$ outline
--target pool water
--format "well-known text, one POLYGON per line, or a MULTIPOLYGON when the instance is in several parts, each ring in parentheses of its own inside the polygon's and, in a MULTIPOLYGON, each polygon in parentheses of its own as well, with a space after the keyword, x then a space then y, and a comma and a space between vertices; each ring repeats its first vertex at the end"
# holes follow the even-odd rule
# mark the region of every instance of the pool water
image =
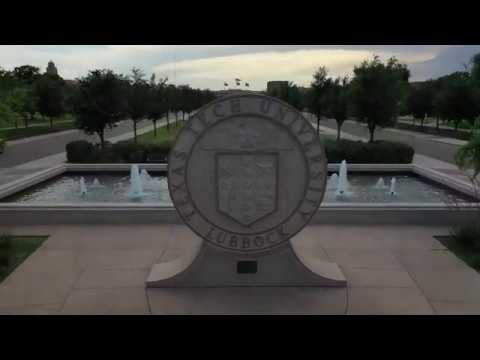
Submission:
MULTIPOLYGON (((144 180, 144 195, 141 199, 133 200, 128 197, 130 177, 128 173, 119 173, 107 174, 103 173, 89 174, 67 173, 58 177, 42 183, 11 196, 0 200, 2 202, 30 203, 34 204, 49 203, 59 204, 68 203, 136 203, 154 204, 160 206, 173 206, 168 191, 168 184, 164 173, 150 173, 150 179, 144 180), (87 194, 81 195, 80 177, 84 178, 87 190, 87 194)), ((357 173, 351 172, 348 176, 350 186, 345 196, 336 196, 334 188, 327 188, 323 203, 424 203, 437 203, 470 202, 474 200, 467 196, 441 185, 412 174, 383 174, 357 173), (393 175, 396 179, 395 196, 389 193, 390 183, 393 175), (374 187, 381 175, 384 179, 386 189, 378 189, 374 187)))

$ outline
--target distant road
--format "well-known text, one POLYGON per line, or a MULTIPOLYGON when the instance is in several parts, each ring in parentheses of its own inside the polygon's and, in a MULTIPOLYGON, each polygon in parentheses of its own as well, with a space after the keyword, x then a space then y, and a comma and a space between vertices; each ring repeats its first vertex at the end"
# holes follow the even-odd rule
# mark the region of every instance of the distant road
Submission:
MULTIPOLYGON (((0 168, 7 168, 19 165, 30 161, 35 160, 51 155, 64 152, 66 144, 72 141, 84 139, 94 142, 99 142, 98 135, 86 135, 82 130, 68 130, 68 131, 39 136, 20 140, 16 142, 9 143, 6 147, 4 153, 0 154, 0 168)), ((112 130, 106 130, 106 139, 119 135, 133 131, 133 122, 128 120, 122 122, 112 130)), ((137 124, 138 129, 151 125, 152 121, 144 120, 137 124)))
MULTIPOLYGON (((399 142, 407 144, 413 147, 416 153, 427 156, 453 164, 455 164, 454 157, 456 152, 460 146, 459 144, 442 142, 444 138, 434 135, 396 129, 386 128, 385 129, 377 128, 375 135, 375 140, 387 140, 399 142)), ((347 120, 342 127, 342 133, 346 133, 367 139, 369 138, 369 133, 367 127, 352 120, 347 120)), ((319 124, 336 131, 337 127, 335 120, 331 119, 322 119, 319 124)), ((316 121, 312 120, 316 127, 316 121)))

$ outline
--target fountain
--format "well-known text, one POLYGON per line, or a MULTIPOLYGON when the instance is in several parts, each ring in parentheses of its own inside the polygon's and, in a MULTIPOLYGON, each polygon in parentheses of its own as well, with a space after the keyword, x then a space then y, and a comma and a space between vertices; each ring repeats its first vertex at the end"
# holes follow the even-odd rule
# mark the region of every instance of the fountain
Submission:
POLYGON ((375 189, 382 190, 387 189, 387 185, 386 187, 383 177, 380 177, 374 187, 375 189))
POLYGON ((352 193, 348 191, 349 189, 349 184, 347 174, 347 165, 346 160, 343 160, 340 166, 339 176, 337 189, 335 194, 337 197, 340 196, 348 196, 352 193))
POLYGON ((129 189, 128 194, 127 194, 130 199, 138 199, 142 198, 145 194, 144 195, 143 189, 142 182, 140 177, 138 165, 133 165, 131 166, 130 177, 130 185, 129 189))
POLYGON ((156 178, 151 177, 147 171, 148 170, 142 169, 140 176, 142 183, 143 189, 153 191, 158 191, 163 189, 163 190, 167 188, 167 186, 163 187, 162 185, 162 181, 156 178))
POLYGON ((149 174, 146 169, 142 169, 140 173, 140 176, 142 180, 143 185, 144 184, 150 181, 152 181, 152 177, 149 174))
POLYGON ((336 190, 338 185, 338 175, 335 173, 333 173, 330 177, 327 183, 327 190, 336 190))
POLYGON ((79 182, 80 188, 80 196, 84 196, 87 195, 87 190, 84 177, 81 177, 79 182))
POLYGON ((90 186, 90 188, 95 189, 105 188, 105 185, 102 185, 98 179, 99 178, 95 178, 93 182, 90 186))
POLYGON ((395 190, 396 181, 395 177, 392 177, 390 187, 389 194, 392 196, 396 196, 397 194, 395 190))

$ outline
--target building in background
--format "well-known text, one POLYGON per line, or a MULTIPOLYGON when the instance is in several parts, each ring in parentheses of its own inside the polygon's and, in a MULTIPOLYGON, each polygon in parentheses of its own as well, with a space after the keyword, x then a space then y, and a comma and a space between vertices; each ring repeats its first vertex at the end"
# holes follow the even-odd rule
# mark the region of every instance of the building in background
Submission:
POLYGON ((238 94, 252 93, 259 94, 264 94, 264 92, 262 91, 240 90, 242 89, 228 89, 230 90, 225 90, 213 91, 215 95, 217 98, 229 95, 238 94))
POLYGON ((267 83, 267 93, 270 94, 280 94, 284 92, 288 89, 289 82, 287 81, 270 81, 268 82, 267 83))

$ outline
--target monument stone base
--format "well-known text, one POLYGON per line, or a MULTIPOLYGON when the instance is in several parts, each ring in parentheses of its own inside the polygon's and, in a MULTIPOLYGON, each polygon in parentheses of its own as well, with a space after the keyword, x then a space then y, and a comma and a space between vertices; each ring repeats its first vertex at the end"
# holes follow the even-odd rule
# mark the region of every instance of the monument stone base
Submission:
POLYGON ((276 252, 270 255, 258 257, 244 257, 217 249, 201 241, 194 246, 180 250, 173 248, 161 257, 164 261, 153 265, 145 285, 150 288, 159 287, 286 287, 346 287, 346 278, 337 264, 323 261, 305 252, 294 248, 291 242, 281 251, 276 252))

